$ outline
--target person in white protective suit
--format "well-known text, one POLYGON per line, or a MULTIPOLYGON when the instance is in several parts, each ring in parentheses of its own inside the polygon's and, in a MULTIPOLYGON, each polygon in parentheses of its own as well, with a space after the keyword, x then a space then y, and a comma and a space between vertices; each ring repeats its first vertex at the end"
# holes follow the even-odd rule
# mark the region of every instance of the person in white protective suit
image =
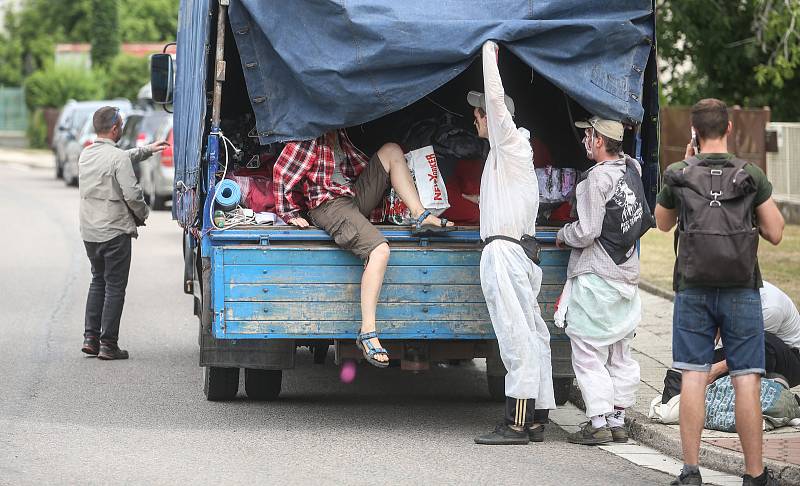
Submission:
POLYGON ((474 439, 477 444, 526 444, 532 441, 541 442, 549 410, 555 408, 549 339, 549 333, 537 302, 542 280, 542 270, 528 257, 520 244, 523 235, 534 235, 539 202, 538 184, 534 168, 529 132, 523 128, 517 128, 513 120, 514 102, 505 95, 497 63, 498 45, 490 41, 484 44, 482 56, 485 94, 472 91, 467 96, 468 103, 474 107, 475 121, 479 136, 489 139, 490 149, 482 174, 479 205, 481 238, 485 242, 480 265, 481 284, 499 346, 501 357, 507 371, 505 382, 506 403, 505 420, 491 433, 474 439))
POLYGON ((586 406, 587 421, 581 429, 568 437, 569 442, 588 445, 627 441, 628 437, 624 425, 625 409, 633 405, 640 378, 640 366, 631 356, 631 342, 636 328, 641 319, 641 302, 638 289, 639 262, 635 241, 652 225, 641 181, 640 163, 621 152, 624 128, 620 122, 593 117, 587 122, 577 122, 575 126, 585 129, 584 146, 588 158, 595 162, 576 187, 576 207, 579 221, 564 226, 557 234, 557 247, 568 246, 572 249, 567 271, 568 279, 558 305, 555 317, 556 325, 564 329, 571 340, 573 369, 586 406))

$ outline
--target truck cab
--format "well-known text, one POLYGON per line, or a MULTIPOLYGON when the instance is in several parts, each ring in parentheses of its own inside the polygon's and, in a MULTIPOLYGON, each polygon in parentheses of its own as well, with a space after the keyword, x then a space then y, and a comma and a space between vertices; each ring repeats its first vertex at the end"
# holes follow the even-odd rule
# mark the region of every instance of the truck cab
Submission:
MULTIPOLYGON (((194 311, 199 319, 199 364, 204 368, 204 392, 208 400, 228 400, 237 396, 241 369, 248 398, 270 400, 279 397, 283 371, 293 369, 297 352, 312 352, 317 363, 325 363, 332 347, 335 364, 362 357, 354 342, 360 325, 359 284, 364 263, 338 247, 324 231, 267 224, 250 224, 219 228, 213 223, 215 187, 232 171, 240 169, 272 176, 268 164, 286 141, 312 138, 332 129, 345 128, 355 145, 370 156, 384 142, 398 141, 418 120, 440 120, 468 130, 473 123, 465 96, 470 89, 483 90, 479 46, 491 37, 504 46, 500 62, 506 92, 516 100, 518 125, 527 127, 548 151, 549 168, 583 170, 590 167, 573 122, 599 113, 627 124, 624 150, 642 162, 644 184, 653 208, 658 181, 658 104, 654 38, 655 21, 652 0, 604 11, 602 19, 591 18, 592 2, 548 2, 530 11, 509 6, 509 12, 484 13, 479 2, 465 2, 464 12, 445 12, 427 2, 386 3, 386 13, 376 16, 361 2, 325 13, 293 5, 292 10, 307 12, 303 25, 320 25, 320 32, 308 32, 308 44, 290 38, 292 17, 285 7, 235 0, 181 1, 175 66, 169 55, 153 56, 153 100, 174 105, 175 174, 172 215, 183 229, 184 291, 194 296, 194 311), (393 33, 377 42, 371 34, 390 24, 402 30, 423 13, 442 29, 470 11, 476 14, 452 40, 442 34, 438 48, 415 55, 416 38, 393 33), (606 37, 608 42, 594 53, 582 53, 568 45, 606 37), (314 57, 319 49, 329 54, 293 71, 290 60, 299 56, 314 57), (324 40, 333 35, 347 47, 328 46, 324 40), (607 69, 622 64, 630 71, 618 76, 607 69), (337 22, 352 22, 351 31, 336 30, 337 22), (308 104, 309 93, 320 96, 324 95, 317 104, 308 104), (580 35, 570 35, 570 26, 587 29, 580 35), (413 69, 421 70, 418 78, 402 78, 413 69), (369 68, 369 55, 384 65, 369 68), (553 28, 553 19, 563 22, 564 28, 553 28), (563 65, 546 60, 560 56, 563 65), (286 71, 297 77, 290 83, 286 71)), ((479 264, 482 245, 478 225, 460 225, 456 231, 434 236, 415 236, 407 225, 378 224, 392 250, 377 311, 377 330, 396 367, 421 373, 436 363, 486 358, 487 393, 494 399, 503 400, 505 372, 480 285, 479 264)), ((565 282, 569 251, 555 248, 555 234, 564 220, 553 220, 553 204, 542 203, 535 236, 541 245, 542 288, 538 301, 550 330, 556 402, 565 404, 573 378, 568 337, 552 324, 556 303, 565 282)), ((445 180, 453 172, 444 165, 445 180)))

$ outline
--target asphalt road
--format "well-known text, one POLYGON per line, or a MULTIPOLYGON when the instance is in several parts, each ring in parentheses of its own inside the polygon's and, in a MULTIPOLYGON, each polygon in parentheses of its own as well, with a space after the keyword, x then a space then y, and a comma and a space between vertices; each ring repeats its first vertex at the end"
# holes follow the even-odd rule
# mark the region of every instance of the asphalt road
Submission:
POLYGON ((325 366, 314 365, 306 349, 300 348, 297 368, 284 373, 284 391, 279 401, 258 403, 241 398, 229 403, 208 403, 202 393, 202 371, 197 364, 197 321, 192 315, 192 297, 182 294, 180 231, 167 212, 155 212, 136 242, 119 343, 132 354, 129 361, 105 362, 81 354, 84 303, 89 279, 89 267, 78 231, 78 191, 53 179, 52 172, 0 165, 0 212, 4 226, 0 232, 0 464, 0 484, 363 484, 454 484, 607 485, 668 484, 671 478, 594 448, 567 444, 563 430, 550 425, 544 444, 504 447, 473 445, 473 436, 490 430, 501 415, 501 406, 488 400, 481 361, 461 367, 442 367, 417 376, 397 369, 381 370, 360 366, 353 384, 342 383, 330 356, 325 366))

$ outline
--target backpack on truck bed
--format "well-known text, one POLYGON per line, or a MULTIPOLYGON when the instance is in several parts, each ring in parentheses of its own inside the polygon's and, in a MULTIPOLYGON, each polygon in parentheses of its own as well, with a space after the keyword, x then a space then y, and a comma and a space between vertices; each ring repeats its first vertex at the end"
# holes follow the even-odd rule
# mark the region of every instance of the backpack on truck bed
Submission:
POLYGON ((710 163, 706 160, 691 157, 685 161, 687 166, 681 169, 665 171, 663 182, 671 187, 680 201, 680 210, 675 235, 676 271, 686 283, 713 286, 719 284, 726 286, 733 284, 750 282, 755 271, 759 233, 756 225, 753 204, 757 193, 756 180, 744 169, 748 162, 734 157, 719 163, 710 163))

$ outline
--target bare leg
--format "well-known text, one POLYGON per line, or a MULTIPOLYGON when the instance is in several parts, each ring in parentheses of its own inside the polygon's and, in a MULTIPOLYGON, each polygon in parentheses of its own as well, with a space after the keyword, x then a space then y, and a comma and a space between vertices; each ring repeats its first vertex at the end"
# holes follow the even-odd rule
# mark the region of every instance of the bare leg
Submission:
MULTIPOLYGON (((762 457, 762 415, 760 399, 760 374, 747 374, 733 377, 732 382, 736 393, 735 410, 736 427, 743 450, 745 462, 745 472, 754 477, 760 476, 764 469, 762 457)), ((681 403, 681 414, 683 405, 683 397, 681 403)))
MULTIPOLYGON (((425 210, 421 202, 409 170, 402 150, 397 144, 391 143, 387 143, 380 148, 377 153, 380 160, 384 168, 390 176, 391 185, 409 209, 414 218, 419 217, 425 210)), ((430 215, 425 219, 424 224, 430 226, 440 226, 441 221, 437 216, 430 215)), ((454 225, 449 221, 448 226, 454 225)))
MULTIPOLYGON (((386 269, 389 261, 390 249, 388 244, 384 243, 372 250, 369 256, 368 262, 363 273, 361 283, 361 304, 362 320, 361 333, 375 331, 376 327, 376 309, 386 269)), ((377 354, 374 359, 384 362, 388 361, 388 356, 377 354)), ((369 341, 376 347, 380 347, 380 342, 376 337, 369 341)))
POLYGON ((704 426, 705 412, 705 389, 707 381, 707 372, 683 370, 682 375, 680 414, 680 431, 684 463, 688 465, 698 465, 701 434, 704 426))

